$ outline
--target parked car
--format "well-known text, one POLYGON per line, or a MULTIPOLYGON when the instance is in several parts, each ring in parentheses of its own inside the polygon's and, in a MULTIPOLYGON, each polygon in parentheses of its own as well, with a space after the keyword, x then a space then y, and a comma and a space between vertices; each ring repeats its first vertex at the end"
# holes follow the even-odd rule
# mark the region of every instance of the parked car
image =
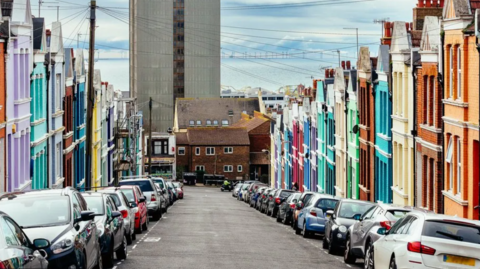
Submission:
POLYGON ((374 243, 383 236, 378 234, 378 229, 382 228, 382 227, 388 230, 401 218, 413 210, 411 207, 402 207, 380 203, 371 208, 362 215, 359 222, 357 222, 348 229, 344 258, 345 263, 350 264, 354 263, 358 257, 366 260, 365 261, 373 259, 371 256, 373 249, 373 243, 374 243))
POLYGON ((323 248, 328 250, 329 254, 332 254, 339 249, 343 249, 345 245, 348 228, 361 218, 361 216, 371 208, 375 206, 375 204, 370 202, 350 199, 339 200, 336 206, 335 210, 329 210, 326 212, 329 219, 326 224, 325 229, 325 234, 323 240, 323 248))
POLYGON ((177 193, 178 197, 178 199, 183 199, 184 197, 184 193, 182 187, 181 188, 180 183, 176 182, 172 182, 172 184, 174 187, 177 193))
POLYGON ((264 192, 260 198, 259 211, 266 214, 267 210, 268 202, 269 199, 273 199, 272 196, 270 196, 271 193, 275 191, 276 190, 272 188, 268 188, 268 189, 264 191, 264 192))
POLYGON ((277 222, 284 222, 282 223, 286 225, 289 224, 292 220, 293 210, 295 209, 297 202, 301 195, 301 193, 297 192, 295 192, 287 198, 279 207, 279 210, 277 216, 277 222))
POLYGON ((295 230, 298 224, 297 225, 298 216, 300 212, 303 208, 306 203, 308 203, 309 199, 315 194, 317 193, 313 192, 303 192, 300 197, 299 200, 293 211, 292 220, 291 225, 292 223, 292 228, 295 230))
POLYGON ((108 194, 100 192, 84 192, 82 194, 87 203, 88 208, 95 213, 95 221, 97 228, 97 234, 99 239, 104 267, 113 267, 114 263, 114 252, 118 259, 127 259, 127 233, 125 229, 124 220, 121 213, 113 200, 108 194))
POLYGON ((178 200, 179 199, 178 196, 176 189, 171 182, 166 182, 166 185, 167 189, 171 191, 174 202, 178 200))
POLYGON ((129 202, 129 201, 125 194, 120 190, 116 188, 107 188, 102 190, 98 190, 98 192, 107 194, 111 197, 118 209, 122 215, 124 222, 125 229, 127 237, 127 245, 131 245, 136 238, 135 229, 135 216, 138 209, 137 205, 133 202, 129 202))
POLYGON ((48 261, 46 259, 47 254, 44 248, 48 248, 50 246, 50 242, 46 239, 36 239, 32 242, 27 236, 19 225, 11 218, 6 214, 0 211, 0 250, 0 263, 3 267, 0 264, 0 268, 18 269, 22 268, 29 269, 47 269, 48 265, 48 261))
POLYGON ((318 233, 323 235, 325 232, 325 225, 328 220, 326 216, 328 210, 334 210, 339 200, 339 199, 331 195, 323 194, 314 194, 300 211, 298 216, 297 225, 295 230, 297 235, 298 234, 302 233, 304 238, 308 238, 312 234, 318 233))
POLYGON ((136 179, 124 179, 119 182, 119 186, 130 185, 135 185, 139 186, 146 199, 148 212, 148 215, 153 217, 153 220, 158 220, 162 217, 162 213, 166 208, 166 202, 160 192, 155 185, 152 179, 148 178, 138 178, 136 179))
MULTIPOLYGON (((142 234, 143 230, 147 230, 148 226, 148 210, 146 204, 146 199, 138 186, 125 185, 117 188, 123 193, 124 193, 128 200, 132 205, 132 206, 137 205, 137 210, 135 214, 135 227, 136 233, 142 234)), ((133 239, 136 239, 136 235, 134 233, 133 239)))
POLYGON ((34 240, 40 238, 50 241, 51 245, 43 248, 47 254, 47 259, 49 263, 48 268, 56 268, 60 269, 69 268, 77 268, 77 266, 88 269, 96 267, 102 264, 102 257, 100 253, 100 247, 97 237, 97 228, 94 222, 95 213, 88 210, 87 204, 81 194, 74 188, 68 187, 63 189, 8 193, 0 196, 0 210, 11 216, 20 226, 28 237, 34 240))
POLYGON ((249 202, 251 201, 251 197, 254 192, 260 187, 267 187, 267 185, 263 183, 256 181, 254 181, 248 188, 248 190, 245 197, 244 196, 244 201, 249 202))
MULTIPOLYGON (((267 188, 268 187, 261 187, 257 189, 251 194, 250 203, 250 207, 254 207, 257 208, 257 203, 258 199, 263 193, 267 188)), ((248 196, 248 193, 247 194, 248 196)))
POLYGON ((249 186, 250 188, 251 183, 244 183, 243 187, 240 190, 240 197, 242 201, 247 202, 246 199, 249 186))
POLYGON ((389 231, 383 227, 378 230, 378 234, 386 235, 374 243, 374 263, 371 268, 480 268, 480 222, 462 218, 424 212, 412 211, 405 217, 397 221, 389 231))
POLYGON ((159 187, 161 191, 160 191, 166 201, 166 208, 163 213, 167 212, 168 207, 171 205, 170 200, 171 199, 169 193, 168 195, 168 190, 166 186, 165 181, 163 178, 159 177, 151 177, 152 181, 156 184, 158 184, 159 187))
POLYGON ((237 199, 238 200, 239 200, 238 197, 239 197, 239 192, 241 188, 243 185, 243 183, 239 183, 236 185, 235 186, 232 192, 232 197, 238 198, 237 199))
POLYGON ((273 217, 276 217, 279 209, 280 204, 290 196, 294 191, 282 189, 278 189, 273 195, 273 199, 269 200, 267 208, 267 215, 269 215, 273 217))

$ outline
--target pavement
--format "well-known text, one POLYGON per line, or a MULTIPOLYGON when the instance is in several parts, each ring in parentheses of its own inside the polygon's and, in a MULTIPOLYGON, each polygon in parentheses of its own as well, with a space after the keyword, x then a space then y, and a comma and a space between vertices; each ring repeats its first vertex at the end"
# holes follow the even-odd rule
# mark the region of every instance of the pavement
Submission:
POLYGON ((348 265, 343 263, 342 255, 335 256, 327 254, 322 248, 322 238, 318 236, 308 239, 295 235, 291 227, 276 222, 274 218, 262 214, 243 202, 238 201, 232 197, 231 192, 222 192, 218 189, 184 186, 185 198, 176 202, 158 222, 150 221, 148 230, 137 236, 137 240, 128 248, 128 256, 126 260, 116 260, 114 269, 190 268, 206 268, 210 269, 239 268, 324 268, 332 269, 343 268, 361 268, 363 264, 348 265))

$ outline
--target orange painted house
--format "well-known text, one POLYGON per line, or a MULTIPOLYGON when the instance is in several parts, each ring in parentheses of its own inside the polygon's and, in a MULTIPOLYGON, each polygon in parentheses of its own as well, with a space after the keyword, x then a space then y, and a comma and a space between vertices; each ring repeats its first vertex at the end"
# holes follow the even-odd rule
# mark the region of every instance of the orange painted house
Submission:
POLYGON ((479 219, 479 148, 479 55, 476 48, 476 39, 473 24, 475 10, 470 10, 470 3, 466 0, 446 0, 443 12, 444 40, 443 55, 445 63, 443 67, 444 89, 444 97, 443 101, 445 110, 443 118, 444 124, 444 142, 445 158, 444 168, 445 180, 443 193, 445 214, 474 219, 479 219))

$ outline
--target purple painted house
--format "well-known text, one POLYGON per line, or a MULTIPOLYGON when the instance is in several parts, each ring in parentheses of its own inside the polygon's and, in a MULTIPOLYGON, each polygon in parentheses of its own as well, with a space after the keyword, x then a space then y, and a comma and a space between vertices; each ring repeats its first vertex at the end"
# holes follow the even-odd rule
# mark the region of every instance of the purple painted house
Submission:
POLYGON ((23 190, 31 188, 30 170, 30 104, 31 100, 30 95, 30 75, 32 71, 33 52, 32 49, 32 20, 30 0, 15 0, 11 2, 2 2, 2 11, 4 20, 9 20, 11 33, 8 40, 6 56, 6 70, 7 114, 7 191, 23 190))

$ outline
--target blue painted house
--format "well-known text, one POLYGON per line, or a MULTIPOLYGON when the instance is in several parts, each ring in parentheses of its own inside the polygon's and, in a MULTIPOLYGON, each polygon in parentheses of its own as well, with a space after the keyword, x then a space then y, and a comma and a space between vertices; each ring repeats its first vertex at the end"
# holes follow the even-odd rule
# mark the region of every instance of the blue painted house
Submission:
POLYGON ((316 101, 312 100, 311 104, 310 102, 311 107, 310 120, 311 120, 310 131, 310 189, 313 191, 318 192, 318 160, 317 151, 318 147, 317 130, 317 108, 316 101))
POLYGON ((326 160, 326 131, 327 117, 326 94, 324 81, 318 81, 317 84, 316 105, 317 107, 317 139, 318 143, 317 154, 317 164, 318 162, 317 171, 318 176, 317 179, 317 192, 323 193, 325 192, 326 184, 325 185, 327 163, 326 160))
POLYGON ((327 109, 326 118, 326 159, 327 165, 325 181, 325 193, 333 195, 337 194, 335 189, 336 183, 335 142, 336 144, 335 131, 335 100, 334 79, 333 70, 331 70, 328 78, 325 78, 326 90, 326 105, 327 109))
POLYGON ((85 133, 86 121, 85 122, 86 114, 86 101, 85 97, 86 81, 86 76, 85 63, 83 49, 77 49, 75 53, 74 66, 74 105, 73 103, 74 111, 74 142, 76 146, 74 150, 74 186, 80 188, 84 187, 85 181, 85 167, 86 163, 85 156, 85 143, 86 137, 85 133))
POLYGON ((388 78, 390 75, 390 63, 389 46, 385 45, 381 45, 379 49, 377 75, 378 73, 378 80, 374 83, 375 91, 375 125, 376 134, 375 145, 375 178, 377 179, 375 182, 375 201, 381 201, 385 203, 392 203, 393 201, 391 185, 393 187, 393 176, 392 172, 393 168, 392 159, 392 117, 392 101, 391 94, 388 83, 388 78))
POLYGON ((303 171, 304 173, 303 177, 304 187, 304 191, 308 191, 311 190, 311 163, 310 159, 311 155, 310 141, 311 133, 311 123, 310 116, 311 112, 310 105, 310 100, 307 96, 303 100, 303 139, 303 145, 299 145, 304 148, 304 153, 303 163, 304 167, 303 171))
POLYGON ((293 123, 292 121, 293 117, 291 108, 287 106, 284 111, 284 119, 283 123, 284 123, 283 149, 284 155, 283 153, 284 171, 284 188, 288 189, 292 189, 293 167, 292 163, 293 159, 292 153, 293 155, 293 133, 292 131, 293 127, 293 123))
POLYGON ((32 183, 32 189, 44 189, 49 187, 47 178, 48 168, 47 158, 48 154, 47 141, 49 137, 47 130, 47 113, 46 80, 47 78, 45 62, 45 56, 47 52, 46 31, 44 18, 33 18, 33 52, 34 56, 33 60, 34 66, 30 79, 30 95, 32 99, 30 103, 31 115, 31 131, 30 140, 31 152, 30 171, 32 183))

